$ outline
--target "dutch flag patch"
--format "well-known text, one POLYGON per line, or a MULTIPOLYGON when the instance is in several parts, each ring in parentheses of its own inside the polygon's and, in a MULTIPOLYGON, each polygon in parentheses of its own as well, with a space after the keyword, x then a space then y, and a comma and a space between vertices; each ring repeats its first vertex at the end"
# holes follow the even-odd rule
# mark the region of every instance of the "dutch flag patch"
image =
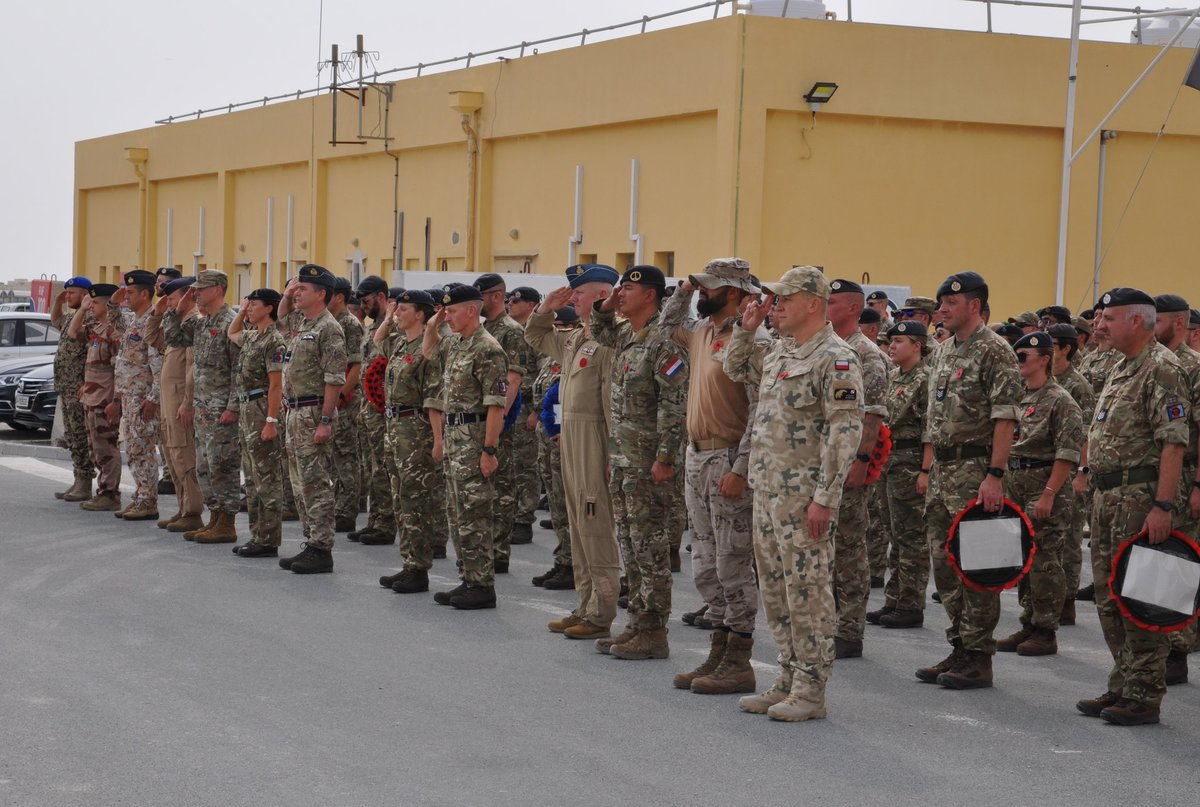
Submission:
POLYGON ((678 375, 682 370, 684 366, 683 360, 678 357, 674 357, 663 366, 660 371, 664 377, 672 378, 678 375))

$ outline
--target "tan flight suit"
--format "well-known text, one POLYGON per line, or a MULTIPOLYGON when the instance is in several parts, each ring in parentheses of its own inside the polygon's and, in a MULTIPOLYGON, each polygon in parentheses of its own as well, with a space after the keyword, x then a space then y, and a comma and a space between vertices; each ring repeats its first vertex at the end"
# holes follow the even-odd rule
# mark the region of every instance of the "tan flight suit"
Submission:
POLYGON ((612 508, 606 475, 609 442, 610 392, 614 351, 595 342, 582 330, 560 332, 553 330, 554 314, 535 312, 526 325, 525 338, 529 344, 561 365, 559 398, 562 409, 560 441, 561 467, 570 527, 573 573, 579 603, 573 614, 597 626, 608 627, 615 620, 619 590, 619 552, 613 524, 612 508))
MULTIPOLYGON (((160 380, 160 442, 165 455, 171 478, 175 484, 180 514, 200 516, 203 511, 203 501, 197 481, 194 430, 181 424, 178 414, 179 407, 186 402, 190 406, 193 399, 192 348, 166 344, 161 317, 152 314, 149 319, 146 337, 150 344, 163 351, 163 361, 160 380)), ((186 318, 198 315, 193 309, 186 318)))

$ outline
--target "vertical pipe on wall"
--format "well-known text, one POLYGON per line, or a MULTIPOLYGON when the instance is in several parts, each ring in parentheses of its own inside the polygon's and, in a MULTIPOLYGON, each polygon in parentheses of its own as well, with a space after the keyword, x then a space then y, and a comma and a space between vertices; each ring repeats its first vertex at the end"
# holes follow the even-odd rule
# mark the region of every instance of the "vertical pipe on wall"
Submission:
POLYGON ((263 279, 265 287, 274 287, 273 276, 274 271, 273 258, 273 197, 269 196, 267 202, 266 251, 266 275, 263 279))
POLYGON ((168 207, 166 211, 166 253, 165 266, 173 266, 173 208, 168 207))
POLYGON ((293 267, 294 211, 294 195, 289 193, 287 201, 286 248, 286 256, 285 283, 291 280, 293 267))
POLYGON ((633 158, 631 165, 631 191, 629 237, 635 244, 634 264, 641 264, 643 260, 643 253, 644 235, 638 232, 638 207, 640 164, 639 159, 633 158))
POLYGON ((1055 304, 1062 305, 1064 297, 1066 258, 1068 235, 1071 170, 1076 99, 1078 58, 1079 48, 1081 7, 1083 0, 1074 0, 1072 9, 1071 34, 1069 49, 1066 110, 1063 137, 1063 151, 1057 261, 1056 273, 1055 304))
POLYGON ((575 171, 574 209, 573 232, 569 239, 568 252, 568 267, 577 264, 577 248, 582 242, 582 190, 584 169, 582 164, 577 164, 575 171))

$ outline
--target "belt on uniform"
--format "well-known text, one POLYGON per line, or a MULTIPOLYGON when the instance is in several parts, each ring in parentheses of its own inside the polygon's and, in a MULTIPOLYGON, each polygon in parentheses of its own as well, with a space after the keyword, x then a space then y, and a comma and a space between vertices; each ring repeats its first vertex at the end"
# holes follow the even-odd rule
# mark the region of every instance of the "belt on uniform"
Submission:
POLYGON ((411 417, 419 414, 421 410, 414 407, 391 407, 389 406, 384 409, 385 418, 389 419, 393 419, 411 417))
POLYGON ((918 439, 901 439, 892 441, 892 451, 907 450, 922 447, 922 441, 918 439))
POLYGON ((1056 461, 1052 460, 1039 460, 1020 457, 1010 457, 1008 461, 1008 470, 1025 470, 1047 468, 1052 467, 1056 461))
POLYGON ((1092 482, 1098 490, 1104 491, 1123 486, 1156 481, 1158 477, 1158 469, 1153 466, 1139 466, 1131 469, 1095 474, 1091 478, 1092 482))
POLYGON ((464 413, 446 413, 445 418, 446 425, 451 426, 461 425, 481 422, 486 419, 486 413, 472 412, 464 413))
POLYGON ((267 394, 267 390, 263 388, 259 388, 245 392, 237 394, 239 401, 243 403, 261 398, 267 394))
POLYGON ((733 441, 716 438, 702 440, 693 440, 688 443, 694 451, 704 451, 726 449, 734 448, 740 444, 736 441, 733 441))
POLYGON ((991 448, 986 446, 964 445, 966 446, 934 447, 934 456, 937 461, 947 462, 987 457, 991 456, 991 448))
POLYGON ((323 396, 303 396, 299 397, 293 398, 284 397, 283 401, 284 407, 290 409, 316 406, 320 406, 323 402, 323 396))

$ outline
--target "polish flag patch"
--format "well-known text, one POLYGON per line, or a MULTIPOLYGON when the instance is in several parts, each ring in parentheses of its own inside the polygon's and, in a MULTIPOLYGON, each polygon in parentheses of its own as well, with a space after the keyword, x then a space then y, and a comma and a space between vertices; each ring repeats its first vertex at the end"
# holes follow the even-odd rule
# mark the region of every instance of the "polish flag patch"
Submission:
POLYGON ((850 362, 847 360, 841 359, 843 360, 835 360, 834 367, 835 371, 848 371, 850 368, 850 362))

